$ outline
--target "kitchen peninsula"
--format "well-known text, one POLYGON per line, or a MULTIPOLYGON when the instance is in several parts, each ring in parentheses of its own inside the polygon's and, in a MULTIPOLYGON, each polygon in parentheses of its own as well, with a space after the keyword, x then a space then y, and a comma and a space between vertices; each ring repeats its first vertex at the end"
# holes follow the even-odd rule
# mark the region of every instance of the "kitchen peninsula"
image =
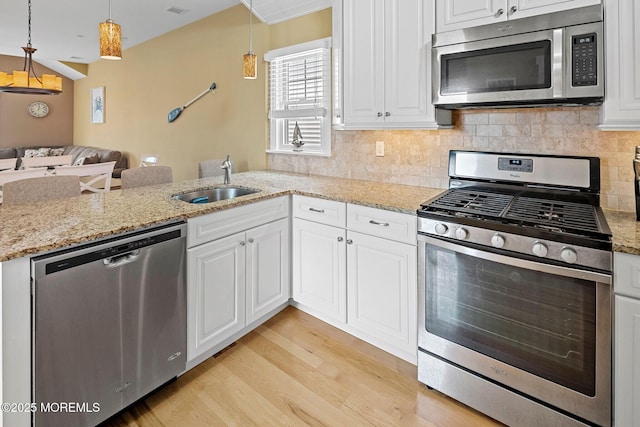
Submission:
MULTIPOLYGON (((330 203, 340 202, 413 216, 421 203, 439 194, 443 189, 391 184, 272 171, 238 173, 232 177, 232 185, 261 190, 253 194, 210 204, 191 204, 172 199, 173 195, 221 185, 221 177, 187 181, 165 185, 82 196, 78 198, 0 209, 0 222, 2 226, 0 237, 0 278, 2 287, 3 307, 3 401, 28 398, 30 391, 28 382, 16 380, 30 375, 29 356, 29 344, 22 338, 29 335, 30 319, 17 306, 11 306, 10 301, 29 301, 30 258, 40 254, 104 239, 123 233, 169 222, 192 219, 242 206, 249 208, 254 204, 292 195, 309 197, 330 203)), ((612 230, 614 251, 636 254, 640 253, 640 229, 632 213, 606 211, 607 219, 612 230)), ((5 425, 12 424, 5 418, 5 425)))

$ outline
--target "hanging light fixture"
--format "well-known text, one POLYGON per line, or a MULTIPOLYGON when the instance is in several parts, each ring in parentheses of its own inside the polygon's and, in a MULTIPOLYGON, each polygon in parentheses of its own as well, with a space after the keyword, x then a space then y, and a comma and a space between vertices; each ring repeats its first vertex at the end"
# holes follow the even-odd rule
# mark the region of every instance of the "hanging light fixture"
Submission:
POLYGON ((99 24, 100 52, 100 57, 104 59, 115 60, 120 60, 122 57, 121 34, 121 26, 113 21, 111 17, 111 0, 109 0, 109 17, 106 21, 99 24))
POLYGON ((252 0, 250 2, 250 26, 249 45, 249 49, 248 53, 243 56, 243 77, 246 79, 257 79, 257 66, 256 55, 252 51, 252 18, 253 14, 252 9, 252 0))
POLYGON ((44 74, 39 78, 34 72, 32 55, 38 50, 31 46, 31 0, 28 0, 28 42, 26 47, 22 47, 25 53, 24 62, 24 66, 22 71, 13 70, 13 74, 9 74, 5 72, 0 72, 0 91, 24 94, 53 95, 58 94, 62 92, 62 78, 52 74, 44 74))

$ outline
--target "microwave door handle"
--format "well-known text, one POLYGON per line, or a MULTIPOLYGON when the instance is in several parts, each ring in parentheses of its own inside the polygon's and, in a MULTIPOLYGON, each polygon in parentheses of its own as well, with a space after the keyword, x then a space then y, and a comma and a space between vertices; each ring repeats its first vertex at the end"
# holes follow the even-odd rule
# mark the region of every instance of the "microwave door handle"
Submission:
POLYGON ((569 64, 568 68, 571 68, 571 58, 565 58, 565 56, 570 54, 570 52, 564 52, 564 29, 560 28, 553 30, 552 41, 552 67, 551 72, 553 96, 554 99, 566 97, 564 86, 563 63, 569 64))

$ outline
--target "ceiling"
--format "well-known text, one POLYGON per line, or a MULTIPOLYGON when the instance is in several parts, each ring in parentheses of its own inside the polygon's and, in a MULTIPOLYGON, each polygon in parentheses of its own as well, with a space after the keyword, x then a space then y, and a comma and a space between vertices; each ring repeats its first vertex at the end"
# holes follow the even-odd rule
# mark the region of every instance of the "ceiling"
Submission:
MULTIPOLYGON (((57 61, 89 63, 99 60, 98 24, 109 18, 109 0, 32 0, 31 25, 32 46, 38 50, 34 55, 34 60, 55 70, 57 61)), ((241 3, 240 0, 112 0, 111 13, 112 20, 122 26, 123 50, 241 3)), ((28 0, 12 0, 3 2, 0 15, 0 54, 24 57, 21 47, 26 46, 28 37, 28 0)), ((271 24, 332 6, 332 0, 252 0, 254 13, 261 21, 271 24)), ((250 0, 241 0, 249 8, 250 0)))

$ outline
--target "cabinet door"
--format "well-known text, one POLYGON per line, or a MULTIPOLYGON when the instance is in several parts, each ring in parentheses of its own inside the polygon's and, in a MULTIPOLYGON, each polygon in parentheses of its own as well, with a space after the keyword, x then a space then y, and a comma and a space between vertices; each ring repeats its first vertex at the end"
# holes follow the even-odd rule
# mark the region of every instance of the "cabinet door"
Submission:
POLYGON ((324 320, 336 320, 342 323, 346 322, 346 263, 345 230, 343 229, 298 219, 293 219, 293 248, 292 252, 293 272, 293 300, 305 306, 316 315, 324 320))
POLYGON ((385 0, 345 0, 343 5, 344 81, 344 117, 345 125, 352 126, 367 125, 384 122, 384 6, 385 0))
POLYGON ((431 33, 425 29, 428 22, 427 10, 430 3, 422 0, 387 0, 385 6, 385 42, 385 102, 384 117, 386 125, 401 124, 423 123, 427 120, 428 108, 431 102, 427 102, 427 78, 430 74, 427 67, 430 63, 430 53, 427 49, 431 33))
POLYGON ((239 233, 188 250, 188 268, 187 272, 188 294, 188 321, 187 334, 188 347, 187 360, 191 360, 205 352, 243 328, 245 323, 245 233, 239 233))
POLYGON ((417 356, 417 250, 415 246, 396 242, 355 232, 349 231, 347 236, 348 282, 348 322, 349 326, 363 333, 366 340, 415 364, 417 356))
POLYGON ((622 296, 615 296, 615 340, 614 355, 615 367, 614 380, 615 388, 614 392, 615 410, 614 418, 618 426, 640 427, 640 300, 633 299, 622 296))
POLYGON ((503 21, 507 19, 507 0, 436 0, 436 32, 442 32, 482 25, 503 21))
POLYGON ((508 0, 508 12, 508 19, 516 19, 549 13, 557 12, 570 9, 601 4, 600 0, 508 0))
POLYGON ((605 130, 640 130, 640 33, 637 29, 637 24, 640 19, 640 0, 628 0, 624 1, 612 0, 603 0, 606 12, 604 22, 606 47, 605 51, 606 59, 605 63, 606 87, 605 97, 603 105, 600 129, 605 130))
POLYGON ((250 230, 246 233, 247 239, 247 258, 246 262, 247 292, 247 304, 246 323, 249 324, 288 301, 290 295, 289 278, 289 232, 288 219, 284 219, 250 230))

